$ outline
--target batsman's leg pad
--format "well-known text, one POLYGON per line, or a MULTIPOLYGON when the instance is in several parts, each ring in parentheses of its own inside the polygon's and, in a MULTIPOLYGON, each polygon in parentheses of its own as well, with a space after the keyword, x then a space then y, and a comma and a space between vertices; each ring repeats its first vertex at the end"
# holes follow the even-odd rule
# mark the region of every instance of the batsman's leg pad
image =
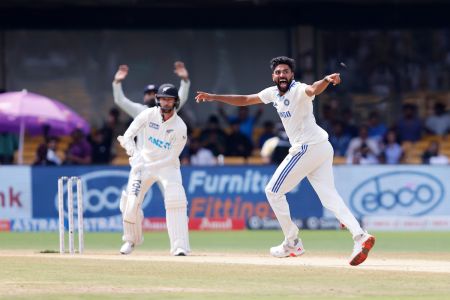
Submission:
POLYGON ((190 252, 190 248, 188 230, 187 205, 187 201, 184 189, 181 183, 169 183, 165 190, 165 197, 166 219, 167 226, 170 242, 170 251, 173 255, 178 247, 190 252))
POLYGON ((138 176, 132 176, 134 177, 130 182, 128 188, 128 192, 126 204, 123 213, 123 221, 134 224, 137 222, 138 210, 140 205, 143 200, 142 181, 140 174, 135 174, 138 176))
POLYGON ((135 245, 139 245, 143 243, 142 224, 144 217, 143 211, 140 208, 136 219, 136 223, 134 224, 124 221, 123 222, 123 228, 124 234, 122 238, 123 242, 131 242, 135 245))

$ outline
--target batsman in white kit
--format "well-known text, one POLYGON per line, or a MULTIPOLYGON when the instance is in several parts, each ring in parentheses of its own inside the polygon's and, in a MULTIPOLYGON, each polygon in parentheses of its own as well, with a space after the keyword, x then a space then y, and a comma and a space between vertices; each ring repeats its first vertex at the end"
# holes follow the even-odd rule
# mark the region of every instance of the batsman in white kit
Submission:
POLYGON ((180 104, 177 88, 171 84, 164 84, 159 87, 156 97, 156 107, 148 108, 137 116, 123 135, 118 137, 120 143, 130 157, 131 168, 126 197, 121 197, 120 208, 123 215, 124 234, 123 239, 124 243, 120 250, 121 254, 130 254, 136 246, 143 242, 142 230, 143 212, 141 206, 147 190, 156 182, 161 182, 164 192, 164 203, 166 211, 166 221, 169 237, 171 254, 177 256, 186 256, 190 251, 188 232, 187 203, 185 191, 182 185, 179 156, 187 141, 187 127, 181 118, 177 115, 176 110, 180 104), (142 141, 142 148, 138 148, 134 139, 138 134, 142 141))
POLYGON ((265 89, 257 94, 247 95, 220 95, 198 92, 196 98, 197 102, 208 101, 218 101, 237 106, 271 103, 277 111, 286 130, 291 146, 289 153, 277 169, 265 189, 268 200, 279 222, 285 237, 281 245, 270 248, 270 254, 277 257, 301 256, 305 251, 301 240, 298 236, 299 229, 292 221, 286 195, 290 191, 306 176, 317 194, 323 206, 333 212, 339 221, 347 227, 353 236, 354 248, 349 261, 350 265, 358 265, 365 261, 375 242, 375 238, 363 230, 338 193, 335 187, 332 167, 333 159, 333 149, 328 140, 328 134, 322 128, 317 125, 313 112, 313 101, 316 95, 320 94, 331 84, 336 85, 341 82, 340 75, 336 73, 326 76, 310 85, 294 81, 295 60, 287 57, 277 57, 271 60, 272 80, 276 85, 265 89))
MULTIPOLYGON (((135 102, 127 98, 124 93, 122 87, 122 81, 128 76, 129 68, 127 65, 120 65, 114 77, 113 84, 112 82, 113 90, 114 102, 131 117, 135 118, 142 112, 148 108, 156 106, 156 95, 158 88, 155 84, 151 84, 145 87, 144 94, 143 104, 135 102)), ((174 65, 174 72, 180 79, 180 87, 178 91, 179 103, 176 109, 177 111, 187 102, 190 84, 189 74, 183 62, 177 61, 174 65)), ((137 137, 137 149, 139 150, 143 148, 145 137, 143 130, 137 137)), ((135 225, 135 231, 142 232, 142 223, 138 221, 135 225)), ((128 194, 127 191, 122 191, 121 203, 125 203, 128 194)), ((164 195, 164 188, 161 182, 157 181, 157 183, 163 195, 164 195)), ((130 247, 129 251, 121 251, 122 254, 129 254, 134 249, 130 247)), ((142 190, 145 195, 148 190, 142 190)), ((124 223, 123 227, 125 228, 127 224, 124 223)), ((125 248, 121 250, 126 250, 125 248)))

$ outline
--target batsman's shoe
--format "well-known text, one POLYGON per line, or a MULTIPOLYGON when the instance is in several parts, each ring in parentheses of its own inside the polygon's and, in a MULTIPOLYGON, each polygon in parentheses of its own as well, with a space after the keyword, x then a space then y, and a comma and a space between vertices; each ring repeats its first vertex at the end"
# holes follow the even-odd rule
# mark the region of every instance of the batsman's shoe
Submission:
POLYGON ((371 250, 375 243, 375 237, 367 233, 364 233, 359 239, 354 242, 354 246, 352 254, 350 260, 350 265, 355 266, 356 266, 362 263, 367 259, 369 251, 371 250))
POLYGON ((305 253, 305 251, 301 240, 300 239, 296 239, 293 243, 289 244, 286 240, 280 245, 273 247, 270 248, 270 254, 275 257, 281 258, 288 257, 296 257, 301 255, 305 253))
POLYGON ((128 255, 128 254, 132 253, 132 252, 134 249, 134 243, 130 242, 128 242, 128 241, 124 243, 120 249, 120 253, 124 255, 128 255))
POLYGON ((185 249, 181 248, 177 248, 173 253, 174 256, 187 256, 187 251, 185 249))

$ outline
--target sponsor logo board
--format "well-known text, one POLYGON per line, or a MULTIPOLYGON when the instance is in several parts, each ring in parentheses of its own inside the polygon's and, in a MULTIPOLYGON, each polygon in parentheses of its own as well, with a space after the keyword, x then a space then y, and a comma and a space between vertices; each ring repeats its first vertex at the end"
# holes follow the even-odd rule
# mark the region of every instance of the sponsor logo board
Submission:
POLYGON ((32 204, 31 181, 31 168, 22 166, 1 166, 0 171, 0 219, 19 218, 32 218, 32 204))

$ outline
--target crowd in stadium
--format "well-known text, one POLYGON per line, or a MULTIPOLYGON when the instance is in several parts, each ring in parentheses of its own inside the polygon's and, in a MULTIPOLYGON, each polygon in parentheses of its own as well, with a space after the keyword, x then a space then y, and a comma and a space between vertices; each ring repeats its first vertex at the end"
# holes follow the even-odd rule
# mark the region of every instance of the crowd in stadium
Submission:
MULTIPOLYGON (((448 164, 450 155, 450 142, 447 136, 450 132, 449 96, 450 84, 450 36, 448 30, 439 30, 427 32, 417 31, 324 31, 322 37, 323 42, 322 73, 327 74, 335 70, 337 61, 345 61, 345 68, 340 69, 345 84, 318 100, 316 117, 319 125, 328 132, 330 141, 334 148, 336 163, 357 164, 394 164, 405 163, 448 164)), ((278 164, 285 156, 290 146, 282 126, 271 120, 262 120, 262 107, 253 110, 243 107, 236 109, 235 115, 228 115, 222 107, 202 125, 189 128, 190 139, 181 156, 181 163, 196 165, 213 165, 226 163, 228 157, 241 158, 238 163, 278 164)), ((34 165, 89 164, 123 164, 125 160, 117 160, 123 154, 116 142, 116 137, 124 131, 129 122, 125 114, 116 108, 112 108, 102 127, 96 128, 87 136, 80 130, 73 132, 70 138, 61 139, 47 135, 49 130, 44 128, 42 142, 35 147, 34 165)), ((10 133, 0 133, 0 164, 10 164, 17 161, 18 136, 10 133)), ((306 53, 298 58, 300 79, 307 83, 314 67, 304 61, 313 61, 304 58, 311 54, 306 53)))
MULTIPOLYGON (((337 158, 341 158, 341 163, 354 164, 394 164, 405 163, 448 164, 448 140, 447 136, 450 132, 450 116, 444 103, 436 102, 432 113, 425 118, 420 118, 417 113, 417 106, 408 103, 403 105, 402 114, 394 124, 386 124, 380 120, 379 112, 373 110, 366 121, 358 124, 354 120, 351 108, 340 109, 328 104, 323 105, 319 123, 327 132, 337 158), (407 154, 408 148, 421 143, 424 146, 414 153, 420 157, 420 161, 408 161, 407 154)), ((188 165, 211 165, 222 164, 224 157, 241 157, 244 164, 251 157, 259 157, 258 163, 277 164, 286 156, 290 145, 282 126, 269 120, 261 120, 261 108, 252 115, 246 107, 239 107, 235 116, 227 116, 223 109, 219 109, 218 114, 210 116, 206 124, 200 128, 190 128, 188 143, 181 156, 181 163, 188 165)), ((116 137, 124 131, 126 123, 121 120, 121 114, 118 109, 112 108, 102 127, 95 129, 87 136, 80 130, 75 130, 65 144, 61 145, 59 138, 46 135, 44 127, 44 142, 36 147, 34 165, 56 165, 111 164, 120 153, 120 149, 116 143, 116 137)), ((17 135, 2 133, 0 137, 0 154, 2 164, 14 163, 14 153, 17 149, 17 135)))

